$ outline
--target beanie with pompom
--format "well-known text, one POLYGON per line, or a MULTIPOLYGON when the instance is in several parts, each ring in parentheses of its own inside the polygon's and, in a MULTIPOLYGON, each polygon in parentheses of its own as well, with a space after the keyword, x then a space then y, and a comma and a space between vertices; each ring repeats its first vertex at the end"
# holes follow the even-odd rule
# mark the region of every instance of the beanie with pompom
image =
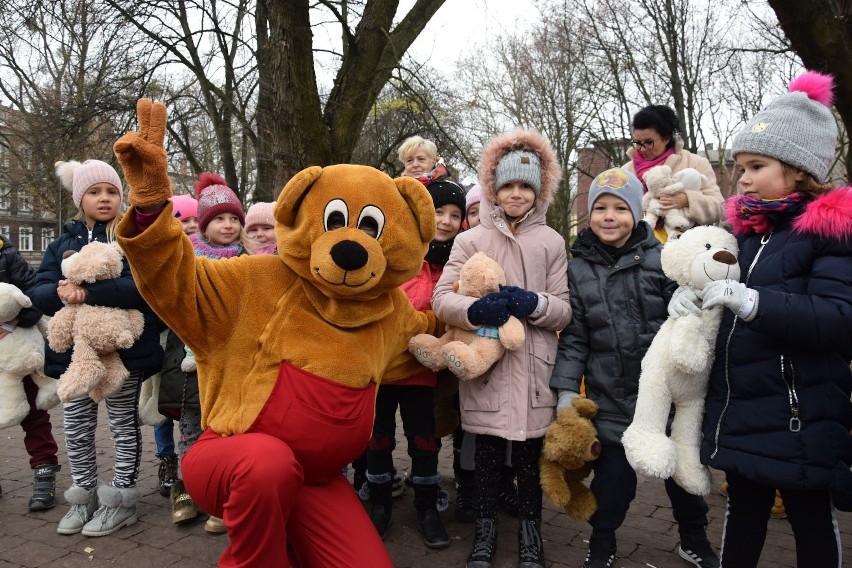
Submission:
POLYGON ((72 195, 72 200, 76 207, 80 209, 82 198, 88 188, 99 183, 109 183, 118 189, 120 198, 123 202, 123 193, 121 180, 113 167, 101 160, 87 160, 81 164, 79 161, 58 161, 54 165, 57 174, 62 184, 72 195))
POLYGON ((198 217, 199 231, 203 233, 210 221, 220 214, 231 213, 238 217, 241 225, 245 226, 245 215, 240 201, 232 190, 226 185, 226 181, 220 175, 208 172, 202 172, 194 185, 195 194, 198 200, 198 217))
POLYGON ((777 98, 755 115, 735 137, 732 147, 733 156, 743 153, 753 153, 770 157, 797 168, 809 174, 819 183, 824 183, 834 160, 837 141, 837 125, 831 110, 834 83, 832 76, 810 71, 801 75, 790 83, 789 92, 777 98))

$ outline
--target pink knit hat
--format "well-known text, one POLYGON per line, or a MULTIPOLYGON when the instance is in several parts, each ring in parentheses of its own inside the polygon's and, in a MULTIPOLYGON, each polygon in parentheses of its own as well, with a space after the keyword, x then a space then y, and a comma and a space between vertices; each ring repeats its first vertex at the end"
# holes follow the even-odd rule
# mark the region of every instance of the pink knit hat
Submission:
POLYGON ((273 214, 274 202, 259 202, 250 206, 246 214, 245 221, 245 229, 248 231, 253 225, 268 225, 274 227, 275 225, 275 220, 273 214))
POLYGON ((481 187, 479 183, 476 183, 469 189, 466 195, 466 212, 475 204, 480 203, 482 195, 481 194, 481 187))
POLYGON ((231 213, 238 217, 241 224, 245 226, 245 217, 241 202, 234 193, 226 184, 226 180, 217 174, 202 171, 194 186, 196 196, 198 200, 198 217, 199 231, 203 233, 210 221, 220 214, 225 213, 231 213))
POLYGON ((193 217, 198 217, 198 201, 188 194, 182 195, 175 195, 169 198, 173 204, 173 216, 181 220, 193 217))
POLYGON ((98 160, 87 160, 81 164, 77 161, 60 161, 55 163, 55 170, 64 187, 72 192, 72 201, 79 210, 83 195, 89 187, 99 183, 109 183, 118 189, 121 201, 123 201, 122 183, 114 168, 105 162, 98 160))

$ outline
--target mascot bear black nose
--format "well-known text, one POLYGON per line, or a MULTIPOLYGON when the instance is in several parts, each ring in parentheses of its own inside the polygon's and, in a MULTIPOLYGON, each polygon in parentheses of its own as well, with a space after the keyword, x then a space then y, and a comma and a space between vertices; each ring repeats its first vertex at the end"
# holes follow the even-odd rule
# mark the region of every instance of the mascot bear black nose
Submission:
POLYGON ((335 244, 331 249, 330 254, 334 262, 342 269, 348 271, 356 270, 366 265, 368 258, 368 254, 365 248, 356 242, 351 240, 345 240, 335 244))

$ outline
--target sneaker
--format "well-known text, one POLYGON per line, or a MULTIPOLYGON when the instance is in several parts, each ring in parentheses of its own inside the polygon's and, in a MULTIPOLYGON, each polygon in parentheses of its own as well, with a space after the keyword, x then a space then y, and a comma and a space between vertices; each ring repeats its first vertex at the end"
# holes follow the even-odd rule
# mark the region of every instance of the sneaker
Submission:
POLYGON ((177 469, 178 465, 177 456, 166 456, 160 458, 158 470, 158 492, 165 497, 170 497, 172 487, 178 479, 177 469))
POLYGON ((615 560, 615 555, 617 550, 614 538, 600 538, 593 535, 590 539, 589 544, 589 548, 582 568, 610 568, 613 564, 615 560))
POLYGON ((98 498, 101 504, 100 508, 95 512, 91 520, 84 525, 81 532, 84 536, 98 537, 110 535, 124 527, 132 525, 138 520, 136 504, 139 496, 139 491, 137 487, 119 488, 109 485, 103 485, 98 488, 98 498))
POLYGON ((227 533, 227 529, 224 524, 222 519, 211 515, 205 523, 204 528, 205 531, 211 534, 223 534, 227 533))
POLYGON ((778 490, 776 490, 775 495, 774 502, 770 514, 771 518, 779 519, 783 519, 787 517, 785 508, 782 499, 778 490))
POLYGON ((55 482, 56 474, 60 469, 61 465, 42 465, 34 468, 34 490, 29 502, 28 507, 29 511, 38 511, 52 509, 55 505, 55 482))
POLYGON ((708 540, 704 530, 691 534, 687 534, 681 535, 681 542, 678 547, 678 555, 685 560, 700 568, 719 568, 721 564, 719 559, 708 540))

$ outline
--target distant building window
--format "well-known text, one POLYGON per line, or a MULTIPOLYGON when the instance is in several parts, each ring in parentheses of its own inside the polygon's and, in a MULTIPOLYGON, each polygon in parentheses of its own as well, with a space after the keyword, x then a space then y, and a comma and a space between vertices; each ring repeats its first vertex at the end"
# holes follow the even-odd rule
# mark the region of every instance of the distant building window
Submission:
POLYGON ((32 212, 32 201, 30 196, 22 195, 18 194, 18 212, 32 212))
POLYGON ((9 226, 0 226, 0 235, 4 236, 8 238, 11 238, 10 229, 9 231, 9 226))
POLYGON ((30 227, 19 227, 19 245, 18 247, 20 251, 33 251, 33 229, 30 227))
POLYGON ((41 230, 41 250, 46 251, 49 244, 54 240, 55 232, 55 228, 49 228, 43 227, 41 230))
POLYGON ((0 188, 0 210, 9 210, 11 205, 10 192, 7 188, 0 188))

